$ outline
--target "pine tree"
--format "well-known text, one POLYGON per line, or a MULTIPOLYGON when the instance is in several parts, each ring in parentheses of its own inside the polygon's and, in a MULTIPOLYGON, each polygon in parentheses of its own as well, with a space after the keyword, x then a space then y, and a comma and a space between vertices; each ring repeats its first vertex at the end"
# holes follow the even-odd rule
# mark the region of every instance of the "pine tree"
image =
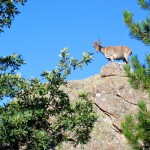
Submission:
MULTIPOLYGON (((123 133, 127 139, 132 148, 138 150, 146 150, 150 149, 150 111, 147 107, 143 99, 141 102, 140 100, 138 104, 139 108, 139 111, 135 117, 134 117, 130 115, 127 116, 124 122, 122 122, 122 129, 123 133)), ((130 71, 130 66, 126 66, 125 68, 126 72, 130 79, 129 78, 129 83, 131 84, 133 88, 146 91, 150 94, 150 54, 146 54, 146 61, 144 65, 142 65, 139 61, 137 56, 133 56, 132 59, 133 72, 130 71)), ((135 23, 133 20, 133 14, 128 11, 124 11, 124 20, 127 26, 128 26, 130 30, 130 34, 132 37, 137 39, 143 42, 146 46, 150 45, 150 19, 148 16, 146 20, 145 20, 139 23, 135 23)), ((141 8, 149 11, 150 9, 150 5, 149 1, 139 0, 138 0, 138 4, 142 7, 141 8)))
MULTIPOLYGON (((130 34, 132 37, 137 39, 143 42, 144 44, 149 45, 150 45, 150 16, 149 16, 144 20, 140 22, 134 22, 133 18, 133 14, 130 12, 125 10, 123 14, 124 18, 124 21, 129 28, 130 32, 130 34)), ((145 0, 138 0, 139 7, 140 5, 141 7, 141 8, 149 12, 150 10, 150 2, 145 0)))
MULTIPOLYGON (((63 142, 71 142, 75 146, 80 143, 81 144, 85 144, 89 141, 90 137, 90 133, 97 118, 94 110, 92 101, 88 99, 88 95, 85 93, 81 93, 78 98, 74 104, 70 103, 70 98, 66 92, 62 89, 67 85, 67 77, 74 69, 83 67, 83 65, 90 63, 93 57, 92 53, 83 53, 83 57, 80 61, 74 58, 70 58, 70 54, 66 48, 61 51, 60 60, 57 67, 53 70, 44 72, 43 71, 41 75, 42 79, 35 78, 31 79, 25 79, 20 75, 16 73, 20 68, 25 63, 21 55, 15 54, 8 56, 4 57, 0 56, 0 101, 7 97, 11 98, 11 101, 3 106, 0 106, 0 149, 5 150, 19 150, 20 148, 32 150, 46 150, 51 148, 55 148, 63 142)), ((5 0, 0 2, 1 8, 5 8, 6 4, 10 4, 7 7, 11 9, 16 10, 14 4, 20 3, 24 4, 25 1, 18 1, 5 0)), ((10 19, 8 23, 3 17, 3 13, 1 11, 0 18, 2 23, 0 27, 2 32, 2 28, 10 26, 10 23, 16 12, 12 12, 9 19, 10 19)))

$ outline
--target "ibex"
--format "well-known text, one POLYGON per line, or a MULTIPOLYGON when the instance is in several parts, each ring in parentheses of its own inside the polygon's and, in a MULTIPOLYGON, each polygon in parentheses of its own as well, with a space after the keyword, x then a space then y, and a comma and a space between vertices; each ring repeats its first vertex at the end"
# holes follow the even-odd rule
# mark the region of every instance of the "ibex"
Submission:
POLYGON ((129 63, 128 57, 132 54, 132 52, 130 48, 126 46, 111 46, 103 47, 101 46, 101 42, 99 41, 97 41, 93 43, 93 45, 97 52, 99 51, 103 54, 104 54, 107 59, 111 62, 113 62, 113 60, 122 60, 127 63, 129 63))

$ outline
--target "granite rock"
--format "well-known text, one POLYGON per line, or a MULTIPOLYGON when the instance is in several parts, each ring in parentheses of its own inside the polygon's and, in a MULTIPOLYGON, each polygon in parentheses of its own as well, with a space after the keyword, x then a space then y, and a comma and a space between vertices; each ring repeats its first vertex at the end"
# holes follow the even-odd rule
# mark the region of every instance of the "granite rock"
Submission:
MULTIPOLYGON (((97 121, 91 134, 91 139, 89 143, 85 145, 84 150, 132 150, 132 148, 128 145, 126 140, 122 133, 120 132, 121 126, 120 126, 126 115, 130 114, 134 116, 138 112, 138 108, 137 104, 139 100, 144 100, 150 107, 150 102, 148 94, 146 92, 133 89, 128 82, 129 78, 125 75, 124 66, 126 64, 120 63, 110 63, 105 66, 101 69, 101 73, 88 78, 82 80, 78 80, 68 81, 67 87, 65 87, 65 91, 69 94, 71 101, 73 102, 77 100, 78 96, 82 91, 88 93, 89 97, 95 105, 95 110, 99 117, 97 121)), ((75 148, 70 144, 64 143, 61 149, 62 150, 70 149, 75 150, 81 150, 80 144, 79 146, 75 148)))
POLYGON ((117 63, 113 62, 111 63, 110 63, 106 65, 103 67, 102 66, 101 73, 101 77, 116 76, 126 76, 126 74, 124 70, 125 63, 117 63))

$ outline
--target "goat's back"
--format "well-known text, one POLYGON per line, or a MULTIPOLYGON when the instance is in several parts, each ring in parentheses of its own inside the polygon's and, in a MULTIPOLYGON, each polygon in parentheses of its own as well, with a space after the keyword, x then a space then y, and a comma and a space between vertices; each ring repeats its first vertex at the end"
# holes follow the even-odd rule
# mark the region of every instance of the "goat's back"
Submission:
POLYGON ((122 54, 122 55, 126 54, 130 55, 132 52, 130 48, 126 46, 108 46, 104 48, 103 48, 102 52, 105 52, 103 53, 108 55, 109 53, 109 55, 118 54, 122 54))

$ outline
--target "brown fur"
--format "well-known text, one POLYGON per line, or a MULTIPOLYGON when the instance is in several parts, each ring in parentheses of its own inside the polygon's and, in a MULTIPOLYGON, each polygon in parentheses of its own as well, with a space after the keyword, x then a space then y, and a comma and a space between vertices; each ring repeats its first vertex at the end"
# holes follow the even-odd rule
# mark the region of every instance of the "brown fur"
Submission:
POLYGON ((99 51, 103 54, 104 54, 105 57, 112 62, 114 61, 112 60, 122 60, 127 63, 129 63, 128 57, 132 54, 132 52, 130 48, 126 46, 112 46, 102 47, 100 44, 100 42, 94 42, 93 45, 97 52, 99 51))

